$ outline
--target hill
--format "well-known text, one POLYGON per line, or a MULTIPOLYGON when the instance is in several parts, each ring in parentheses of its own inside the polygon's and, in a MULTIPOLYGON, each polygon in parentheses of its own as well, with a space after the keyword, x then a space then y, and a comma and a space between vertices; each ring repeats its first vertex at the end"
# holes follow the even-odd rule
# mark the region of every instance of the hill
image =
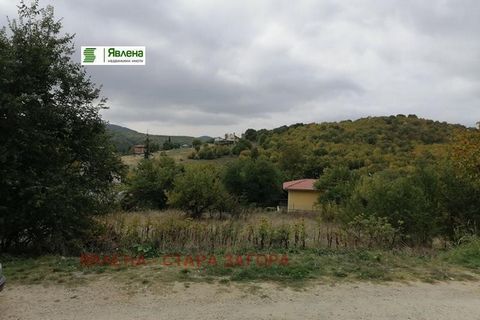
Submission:
POLYGON ((362 118, 354 121, 348 120, 344 121, 306 124, 300 123, 288 126, 284 126, 269 130, 263 129, 257 131, 249 128, 245 134, 248 139, 259 146, 259 151, 273 161, 286 173, 287 178, 316 178, 320 176, 325 168, 335 166, 345 166, 352 170, 357 169, 370 173, 390 168, 408 167, 418 161, 437 161, 446 155, 451 140, 457 132, 471 130, 461 125, 418 118, 414 115, 399 115, 395 116, 373 117, 362 118))
MULTIPOLYGON (((133 145, 145 143, 146 135, 145 133, 141 133, 131 129, 117 125, 111 124, 107 124, 107 131, 111 134, 111 139, 115 145, 118 151, 123 154, 127 154, 133 145)), ((177 136, 157 135, 149 134, 149 139, 152 145, 156 145, 161 147, 165 141, 166 141, 170 138, 172 143, 177 143, 181 145, 186 144, 191 145, 192 141, 197 137, 187 136, 177 136)), ((198 138, 202 141, 206 141, 212 138, 207 136, 203 136, 198 138)))

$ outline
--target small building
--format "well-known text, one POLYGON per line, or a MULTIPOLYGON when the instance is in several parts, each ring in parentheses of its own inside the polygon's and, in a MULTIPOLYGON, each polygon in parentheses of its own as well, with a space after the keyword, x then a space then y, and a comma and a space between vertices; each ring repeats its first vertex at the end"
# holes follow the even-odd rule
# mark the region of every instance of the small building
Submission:
POLYGON ((143 155, 145 152, 145 145, 134 145, 133 147, 133 151, 134 155, 143 155))
POLYGON ((238 142, 240 138, 233 133, 226 133, 224 137, 225 138, 219 137, 214 138, 214 144, 223 145, 230 145, 234 144, 238 142))
POLYGON ((283 183, 283 189, 288 192, 287 212, 302 211, 317 211, 318 209, 317 203, 320 191, 316 189, 314 185, 317 180, 315 179, 299 179, 301 180, 288 181, 283 183))

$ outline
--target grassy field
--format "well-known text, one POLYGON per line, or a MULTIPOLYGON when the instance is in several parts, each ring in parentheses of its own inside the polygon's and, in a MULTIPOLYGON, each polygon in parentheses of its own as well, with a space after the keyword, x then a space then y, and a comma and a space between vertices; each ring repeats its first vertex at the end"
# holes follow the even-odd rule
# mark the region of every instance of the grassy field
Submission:
MULTIPOLYGON (((118 266, 106 265, 82 266, 78 257, 45 256, 36 258, 2 257, 5 274, 10 284, 60 284, 74 286, 107 277, 129 286, 154 286, 177 281, 186 282, 215 282, 219 283, 269 281, 291 286, 306 285, 311 282, 366 281, 380 282, 387 281, 417 281, 432 282, 452 280, 480 280, 480 242, 476 241, 449 251, 424 254, 407 250, 401 251, 363 250, 316 250, 269 252, 264 254, 288 255, 289 260, 287 265, 274 263, 269 266, 256 264, 254 258, 249 266, 231 266, 226 263, 226 255, 219 252, 215 254, 218 262, 214 265, 184 265, 189 254, 182 254, 180 265, 165 265, 165 255, 145 259, 145 264, 127 266, 121 262, 118 266)), ((171 263, 174 258, 169 258, 171 263)))
MULTIPOLYGON (((173 158, 176 162, 180 163, 193 164, 207 164, 221 165, 233 160, 237 158, 236 156, 228 156, 210 160, 197 160, 189 159, 188 156, 195 150, 192 148, 181 148, 179 149, 175 149, 159 152, 154 153, 152 157, 159 157, 162 152, 165 152, 168 156, 173 158)), ((142 158, 143 160, 143 156, 139 155, 126 155, 121 157, 122 161, 131 168, 135 167, 142 158)))
MULTIPOLYGON (((203 219, 192 219, 186 216, 183 212, 174 210, 134 212, 120 212, 101 217, 98 221, 106 230, 98 247, 92 249, 111 250, 135 250, 135 246, 140 247, 151 255, 163 252, 187 252, 198 251, 209 252, 219 250, 243 253, 248 250, 337 249, 387 249, 398 248, 403 245, 401 241, 392 242, 396 235, 388 232, 384 235, 380 232, 372 233, 370 229, 361 225, 342 225, 326 222, 322 218, 321 213, 292 213, 251 209, 245 209, 236 216, 225 215, 221 218, 217 215, 211 216, 206 214, 203 219)), ((441 249, 448 248, 452 243, 435 238, 433 248, 441 249)))
POLYGON ((316 282, 359 281, 419 281, 430 282, 452 280, 480 280, 480 240, 476 238, 466 239, 462 244, 452 245, 447 249, 398 247, 388 248, 344 244, 328 246, 328 242, 319 235, 332 232, 333 228, 319 223, 316 217, 273 213, 254 213, 235 219, 222 219, 208 218, 198 221, 184 218, 181 212, 160 212, 120 213, 101 218, 100 221, 108 231, 101 241, 102 247, 91 248, 90 256, 98 255, 99 260, 87 264, 85 258, 56 256, 24 257, 0 256, 9 284, 62 284, 76 286, 105 276, 130 286, 156 286, 177 281, 186 282, 215 282, 219 283, 269 281, 296 286, 316 282), (284 230, 289 230, 287 242, 278 241, 284 230), (112 265, 112 256, 118 256, 118 262, 112 265), (145 260, 134 260, 143 255, 145 260))

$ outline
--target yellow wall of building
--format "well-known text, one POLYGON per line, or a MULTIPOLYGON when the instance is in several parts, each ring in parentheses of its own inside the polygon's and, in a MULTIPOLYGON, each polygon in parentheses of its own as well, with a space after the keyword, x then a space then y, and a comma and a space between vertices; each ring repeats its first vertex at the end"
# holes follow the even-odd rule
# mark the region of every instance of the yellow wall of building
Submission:
POLYGON ((317 210, 316 204, 319 195, 319 191, 307 190, 288 190, 288 211, 313 211, 317 210))

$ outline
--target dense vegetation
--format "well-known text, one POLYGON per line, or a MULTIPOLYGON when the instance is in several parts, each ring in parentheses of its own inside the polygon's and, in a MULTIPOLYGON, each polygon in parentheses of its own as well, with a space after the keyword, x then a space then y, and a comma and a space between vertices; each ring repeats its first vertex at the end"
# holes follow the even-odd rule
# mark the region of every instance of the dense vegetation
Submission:
POLYGON ((478 173, 480 165, 480 130, 422 119, 412 115, 398 116, 367 118, 336 123, 310 124, 298 124, 269 131, 264 130, 256 131, 249 129, 247 133, 251 140, 259 145, 260 153, 278 165, 289 179, 304 178, 319 178, 316 187, 322 191, 318 201, 319 208, 324 221, 345 225, 360 222, 371 232, 377 233, 394 231, 396 242, 426 244, 436 237, 456 239, 466 234, 477 234, 480 220, 480 181, 478 173))
POLYGON ((357 234, 374 239, 377 244, 386 241, 392 245, 403 243, 429 245, 435 238, 458 239, 467 234, 477 234, 480 221, 480 187, 479 173, 480 161, 479 151, 480 147, 479 130, 422 119, 412 115, 407 117, 400 115, 321 124, 296 125, 270 130, 247 130, 241 143, 230 147, 197 144, 197 154, 208 153, 216 154, 221 149, 231 155, 238 145, 242 146, 238 158, 219 168, 194 167, 188 168, 189 178, 180 185, 180 179, 165 191, 171 197, 189 191, 196 199, 184 197, 176 201, 169 201, 170 206, 193 212, 196 218, 203 212, 233 211, 232 203, 250 207, 276 205, 282 197, 281 184, 285 179, 308 178, 317 178, 316 187, 322 191, 318 201, 319 217, 323 223, 340 226, 340 230, 335 231, 336 236, 356 230, 357 234), (199 197, 209 201, 201 205, 199 197))
POLYGON ((446 155, 450 140, 458 133, 466 130, 464 126, 417 118, 415 115, 404 116, 398 115, 385 117, 370 117, 357 120, 315 124, 298 124, 280 127, 272 130, 247 130, 249 138, 259 145, 260 151, 273 161, 277 163, 286 174, 288 179, 293 179, 309 177, 318 178, 326 168, 336 165, 345 166, 352 170, 359 169, 365 173, 372 173, 390 168, 399 168, 414 165, 417 159, 424 159, 433 163, 446 155))

